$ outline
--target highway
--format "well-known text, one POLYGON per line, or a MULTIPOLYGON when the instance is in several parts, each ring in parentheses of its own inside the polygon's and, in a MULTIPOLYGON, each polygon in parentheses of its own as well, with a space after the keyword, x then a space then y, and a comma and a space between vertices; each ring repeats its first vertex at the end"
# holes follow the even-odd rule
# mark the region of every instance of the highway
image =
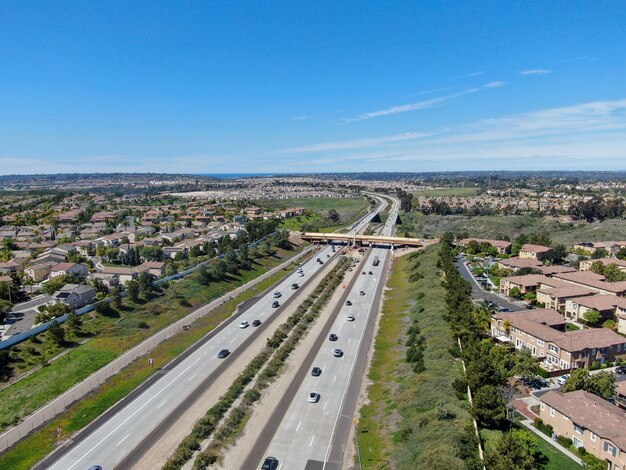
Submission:
MULTIPOLYGON (((199 347, 161 378, 96 428, 74 437, 74 441, 52 456, 53 462, 46 462, 46 468, 57 470, 67 470, 88 468, 93 465, 99 465, 108 470, 114 468, 134 449, 145 441, 155 429, 197 390, 213 377, 222 373, 232 359, 250 344, 252 336, 262 334, 265 324, 283 308, 272 308, 273 292, 269 292, 260 298, 235 320, 227 320, 222 330, 199 347), (250 326, 244 329, 239 328, 239 321, 246 320, 252 323, 256 318, 264 322, 257 328, 250 326), (222 349, 231 350, 231 355, 224 359, 217 359, 217 353, 222 349)), ((301 285, 324 266, 315 261, 318 257, 326 261, 335 255, 329 246, 321 249, 318 254, 303 265, 303 278, 295 270, 274 288, 283 294, 278 300, 281 305, 298 295, 299 290, 291 290, 291 284, 296 283, 301 285)), ((360 232, 385 204, 382 200, 381 205, 374 211, 367 214, 354 225, 351 231, 360 232)))
MULTIPOLYGON (((302 367, 307 367, 308 371, 293 396, 285 396, 284 400, 292 400, 284 416, 277 410, 260 434, 242 468, 246 469, 259 468, 265 456, 273 456, 279 460, 281 469, 297 470, 302 469, 339 469, 342 465, 344 453, 356 406, 358 392, 364 374, 367 356, 385 282, 387 264, 391 256, 391 250, 384 248, 373 248, 362 263, 356 280, 349 290, 346 297, 353 305, 342 304, 330 331, 340 337, 335 341, 330 341, 327 336, 312 360, 305 361, 302 367), (317 392, 321 395, 318 403, 309 403, 308 398, 311 392, 317 392), (321 367, 321 376, 315 377, 310 374, 311 367, 321 367), (343 351, 342 357, 335 357, 333 351, 336 347, 343 351), (376 267, 373 262, 376 256, 380 261, 376 267), (348 321, 348 316, 354 316, 355 321, 348 321)), ((398 209, 396 200, 383 229, 385 235, 392 233, 398 209)))

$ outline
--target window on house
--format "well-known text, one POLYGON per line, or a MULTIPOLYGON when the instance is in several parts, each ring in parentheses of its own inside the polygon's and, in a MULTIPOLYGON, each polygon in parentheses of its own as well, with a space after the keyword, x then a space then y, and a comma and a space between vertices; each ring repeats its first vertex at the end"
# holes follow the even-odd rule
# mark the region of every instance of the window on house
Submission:
POLYGON ((583 428, 579 426, 574 424, 574 428, 575 432, 576 432, 582 435, 584 433, 584 429, 583 428))
POLYGON ((591 435, 591 440, 595 442, 596 438, 596 434, 592 432, 591 435))
POLYGON ((607 442, 604 443, 604 451, 610 454, 614 457, 616 456, 616 449, 614 446, 607 442))
POLYGON ((550 416, 554 417, 555 416, 555 412, 554 408, 550 408, 550 416))
POLYGON ((545 342, 543 340, 539 339, 537 339, 537 342, 539 346, 544 346, 545 342))
POLYGON ((545 403, 543 402, 541 402, 540 406, 541 410, 545 410, 545 403))
POLYGON ((572 440, 574 446, 578 448, 583 446, 583 442, 581 440, 574 436, 572 440))

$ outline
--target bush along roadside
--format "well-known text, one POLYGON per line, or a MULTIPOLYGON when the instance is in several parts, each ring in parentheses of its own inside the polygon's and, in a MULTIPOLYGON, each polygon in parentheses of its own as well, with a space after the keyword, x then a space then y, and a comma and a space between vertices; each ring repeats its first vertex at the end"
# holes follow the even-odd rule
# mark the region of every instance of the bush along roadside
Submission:
POLYGON ((337 287, 350 264, 350 260, 342 256, 338 263, 329 274, 325 276, 315 289, 298 307, 295 313, 290 316, 285 323, 281 324, 267 341, 267 345, 248 365, 217 403, 206 412, 205 416, 197 421, 191 433, 181 441, 174 453, 163 466, 163 470, 177 470, 183 467, 201 447, 201 443, 212 436, 213 438, 207 448, 200 452, 195 459, 194 468, 205 468, 218 461, 225 446, 234 441, 242 430, 255 402, 260 399, 261 393, 279 374, 286 360, 308 330, 309 325, 314 321, 337 287), (227 412, 243 393, 242 401, 226 416, 227 412), (247 387, 258 373, 257 381, 246 391, 247 387))

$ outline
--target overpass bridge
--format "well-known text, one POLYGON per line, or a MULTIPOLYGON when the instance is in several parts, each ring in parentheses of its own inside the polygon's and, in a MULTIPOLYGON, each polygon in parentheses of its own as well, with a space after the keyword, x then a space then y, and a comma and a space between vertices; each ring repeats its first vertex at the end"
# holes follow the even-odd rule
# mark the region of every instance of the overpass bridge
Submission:
POLYGON ((406 246, 421 247, 430 244, 430 239, 428 241, 416 238, 396 237, 391 236, 371 235, 336 233, 323 233, 307 232, 301 234, 301 239, 316 243, 330 243, 334 241, 351 243, 357 245, 369 244, 372 245, 377 245, 381 244, 394 246, 406 246))

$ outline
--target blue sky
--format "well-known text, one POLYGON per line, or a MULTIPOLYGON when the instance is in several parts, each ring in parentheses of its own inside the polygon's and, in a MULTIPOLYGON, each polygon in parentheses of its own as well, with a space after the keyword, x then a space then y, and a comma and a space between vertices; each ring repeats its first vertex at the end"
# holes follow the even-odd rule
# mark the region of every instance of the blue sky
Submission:
POLYGON ((384 1, 344 1, 116 2, 6 1, 0 2, 0 174, 105 171, 142 171, 194 173, 263 172, 404 171, 503 169, 626 169, 626 4, 613 1, 384 1))

